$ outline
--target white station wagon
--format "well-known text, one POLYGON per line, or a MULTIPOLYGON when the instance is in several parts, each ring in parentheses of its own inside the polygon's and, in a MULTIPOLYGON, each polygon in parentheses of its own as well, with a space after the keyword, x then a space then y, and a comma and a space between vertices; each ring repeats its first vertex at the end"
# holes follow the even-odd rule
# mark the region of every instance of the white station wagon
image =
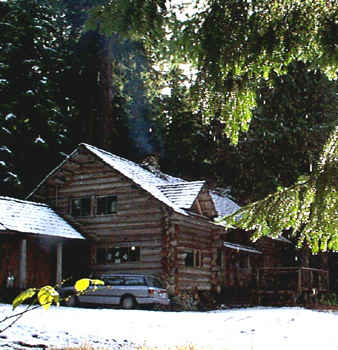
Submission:
POLYGON ((98 277, 103 280, 105 285, 91 286, 83 293, 78 295, 73 287, 62 287, 59 291, 62 297, 65 298, 65 305, 70 306, 75 306, 82 303, 106 305, 118 305, 125 309, 130 309, 134 308, 138 305, 169 305, 170 301, 166 290, 159 279, 155 276, 142 274, 105 274, 98 277))

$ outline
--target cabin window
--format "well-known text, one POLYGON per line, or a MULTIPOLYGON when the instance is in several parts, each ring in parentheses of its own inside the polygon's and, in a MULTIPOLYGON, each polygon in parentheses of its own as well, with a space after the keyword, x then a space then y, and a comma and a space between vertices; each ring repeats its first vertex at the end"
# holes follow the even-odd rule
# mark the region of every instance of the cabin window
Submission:
POLYGON ((119 264, 131 262, 135 262, 140 260, 140 247, 133 246, 129 247, 125 247, 103 248, 97 248, 96 253, 96 264, 119 264))
POLYGON ((91 199, 90 197, 86 197, 84 198, 72 199, 70 205, 70 215, 74 217, 83 216, 89 216, 91 213, 91 199))
POLYGON ((200 250, 191 250, 189 251, 185 251, 184 254, 184 262, 186 267, 200 267, 202 264, 202 255, 200 250))
POLYGON ((194 265, 194 256, 192 251, 190 252, 184 252, 184 262, 186 267, 193 267, 194 265))
POLYGON ((99 215, 104 215, 116 213, 117 209, 116 211, 117 198, 116 196, 110 195, 111 196, 98 197, 97 200, 96 214, 99 215))

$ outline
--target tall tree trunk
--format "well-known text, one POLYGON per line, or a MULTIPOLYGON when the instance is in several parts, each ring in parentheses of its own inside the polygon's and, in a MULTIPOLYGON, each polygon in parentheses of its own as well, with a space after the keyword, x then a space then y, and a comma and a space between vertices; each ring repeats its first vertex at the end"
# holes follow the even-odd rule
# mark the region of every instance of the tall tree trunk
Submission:
POLYGON ((112 70, 112 37, 103 36, 103 41, 102 50, 99 55, 100 65, 100 70, 98 73, 98 83, 100 91, 100 101, 97 101, 100 103, 99 110, 101 115, 99 116, 100 122, 100 127, 98 127, 99 133, 97 136, 97 144, 104 149, 111 151, 112 148, 114 135, 116 135, 116 126, 114 122, 112 101, 113 97, 113 93, 112 70))

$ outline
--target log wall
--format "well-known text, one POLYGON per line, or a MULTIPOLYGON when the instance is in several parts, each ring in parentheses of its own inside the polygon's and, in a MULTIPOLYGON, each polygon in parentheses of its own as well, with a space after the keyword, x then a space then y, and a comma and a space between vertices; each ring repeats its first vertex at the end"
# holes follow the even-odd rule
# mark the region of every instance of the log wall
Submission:
POLYGON ((214 227, 208 223, 204 223, 200 220, 193 220, 190 218, 179 218, 177 217, 175 221, 177 244, 176 254, 177 284, 176 288, 180 291, 183 290, 195 289, 202 290, 210 290, 214 285, 212 268, 214 257, 213 241, 214 227), (192 253, 194 259, 194 266, 187 266, 186 260, 187 256, 187 253, 192 253))

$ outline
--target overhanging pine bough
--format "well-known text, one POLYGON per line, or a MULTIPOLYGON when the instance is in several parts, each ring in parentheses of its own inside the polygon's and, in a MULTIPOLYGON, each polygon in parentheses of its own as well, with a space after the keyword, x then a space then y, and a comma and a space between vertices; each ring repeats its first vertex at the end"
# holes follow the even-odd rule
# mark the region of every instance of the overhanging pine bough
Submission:
POLYGON ((235 227, 255 231, 252 237, 253 241, 264 236, 277 237, 287 230, 296 238, 299 247, 306 243, 314 252, 331 250, 338 251, 338 196, 337 192, 338 182, 338 149, 337 145, 338 135, 338 127, 336 126, 325 145, 314 172, 310 176, 301 178, 291 187, 283 188, 261 200, 245 206, 232 215, 221 220, 227 227, 235 227))
POLYGON ((92 29, 99 24, 101 30, 108 34, 117 33, 123 37, 140 40, 149 56, 160 63, 165 62, 173 67, 184 62, 194 66, 198 71, 192 91, 196 110, 202 111, 207 123, 217 116, 224 124, 224 131, 233 143, 237 143, 240 133, 248 130, 253 110, 256 106, 256 94, 262 83, 266 81, 273 85, 272 75, 286 75, 289 64, 300 61, 315 69, 321 69, 331 80, 336 78, 337 59, 336 32, 337 7, 334 0, 275 0, 271 1, 261 0, 252 1, 222 0, 196 0, 190 6, 174 2, 159 0, 133 1, 106 1, 90 10, 86 28, 92 29))

